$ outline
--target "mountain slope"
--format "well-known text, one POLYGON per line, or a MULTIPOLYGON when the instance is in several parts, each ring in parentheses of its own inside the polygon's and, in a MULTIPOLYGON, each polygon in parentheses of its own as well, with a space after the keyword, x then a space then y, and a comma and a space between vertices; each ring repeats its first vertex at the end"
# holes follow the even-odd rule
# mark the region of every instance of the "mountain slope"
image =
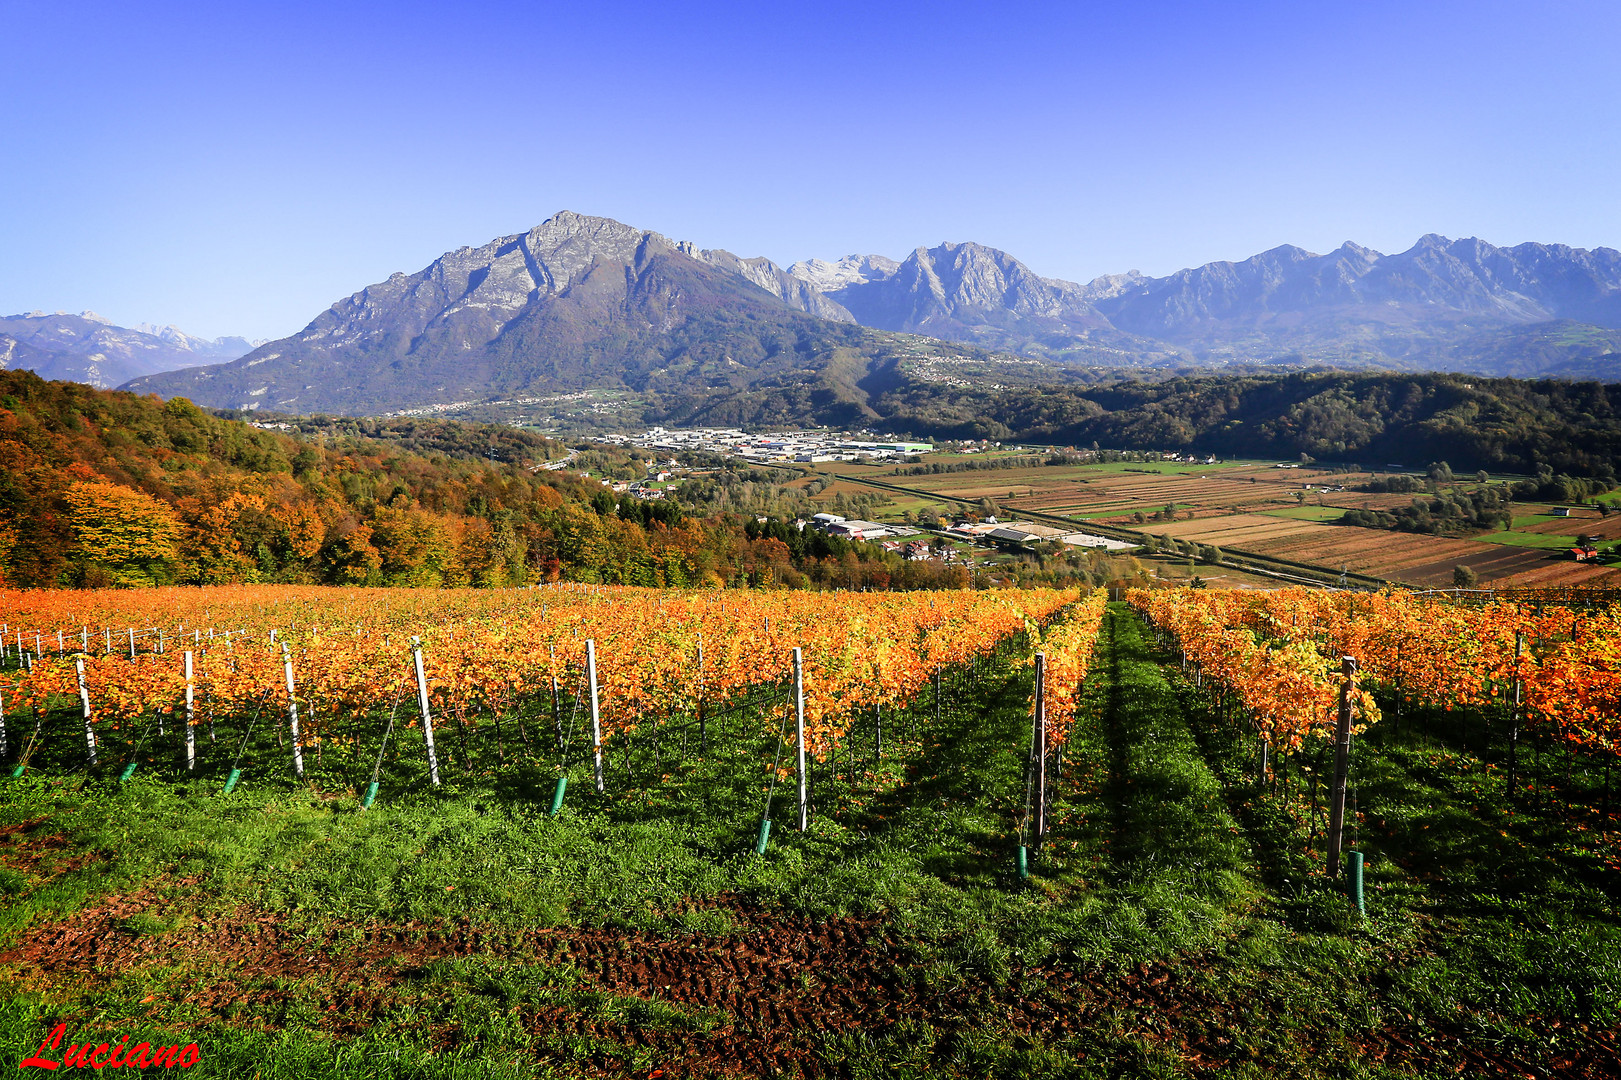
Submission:
MULTIPOLYGON (((264 345, 233 363, 133 380, 126 387, 228 408, 367 413, 560 391, 623 390, 662 399, 676 411, 773 378, 811 386, 832 362, 867 364, 915 353, 937 361, 942 354, 968 357, 971 351, 935 344, 918 346, 854 325, 848 313, 765 260, 742 260, 725 252, 703 251, 615 221, 565 212, 526 232, 446 254, 415 275, 396 274, 335 304, 297 335, 264 345)), ((868 417, 855 381, 839 378, 825 384, 844 420, 868 417)))
POLYGON ((226 362, 251 350, 251 344, 242 338, 223 338, 211 341, 185 334, 174 327, 156 327, 146 324, 136 328, 119 327, 93 312, 44 314, 37 312, 0 318, 0 337, 16 342, 19 347, 8 350, 0 344, 0 367, 32 369, 43 378, 76 381, 103 388, 115 386, 136 377, 188 367, 226 362))

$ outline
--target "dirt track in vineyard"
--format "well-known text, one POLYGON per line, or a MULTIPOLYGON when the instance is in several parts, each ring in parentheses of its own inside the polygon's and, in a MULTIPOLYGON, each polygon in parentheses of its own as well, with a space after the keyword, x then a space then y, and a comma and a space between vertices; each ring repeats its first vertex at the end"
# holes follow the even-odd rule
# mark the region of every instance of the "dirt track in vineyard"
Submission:
MULTIPOLYGON (((289 930, 280 915, 244 909, 158 934, 139 935, 126 928, 130 916, 172 917, 180 913, 168 887, 117 896, 66 919, 32 928, 0 955, 0 987, 46 991, 109 982, 138 969, 182 972, 190 989, 182 1004, 199 1009, 204 1022, 274 1027, 263 1015, 292 994, 320 1011, 325 1031, 352 1036, 386 1020, 388 1007, 414 993, 434 962, 470 958, 572 971, 575 991, 657 1003, 691 1017, 690 1025, 614 1019, 588 1004, 516 1000, 513 1005, 546 1059, 545 1040, 598 1047, 587 1060, 603 1076, 648 1075, 629 1071, 637 1059, 670 1076, 783 1074, 833 1077, 841 1073, 828 1037, 881 1037, 903 1021, 927 1024, 943 1042, 977 1027, 992 1027, 1050 1045, 1098 1025, 1165 1049, 1199 1072, 1215 1073, 1236 1064, 1230 1032, 1247 1021, 1247 1002, 1212 992, 1209 971, 1194 961, 1091 974, 1044 966, 1017 967, 999 988, 970 976, 941 980, 877 920, 850 918, 820 921, 752 909, 730 897, 719 902, 734 931, 720 936, 663 936, 621 929, 553 928, 516 933, 461 924, 333 925, 314 938, 289 930)), ((1513 1075, 1525 1066, 1466 1045, 1458 1033, 1391 1028, 1375 1033, 1364 1045, 1370 1059, 1426 1069, 1455 1068, 1479 1075, 1513 1075)), ((1590 1052, 1558 1063, 1554 1076, 1590 1080, 1604 1075, 1621 1052, 1614 1032, 1592 1039, 1590 1052)), ((448 1015, 433 1025, 434 1041, 447 1049, 459 1042, 460 1030, 448 1015)), ((577 1051, 556 1059, 581 1064, 577 1051)))

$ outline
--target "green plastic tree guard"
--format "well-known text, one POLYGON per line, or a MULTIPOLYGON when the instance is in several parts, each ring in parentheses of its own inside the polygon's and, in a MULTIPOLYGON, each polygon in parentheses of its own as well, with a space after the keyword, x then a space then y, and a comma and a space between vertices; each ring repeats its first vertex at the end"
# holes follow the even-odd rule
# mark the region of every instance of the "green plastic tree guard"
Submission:
POLYGON ((763 818, 758 833, 755 849, 757 855, 763 855, 767 849, 771 827, 771 822, 769 818, 763 818))
POLYGON ((559 777, 556 782, 549 813, 551 817, 559 814, 564 801, 567 784, 567 777, 559 777))
POLYGON ((230 773, 223 789, 222 794, 229 795, 240 780, 241 772, 240 768, 233 768, 230 773))
POLYGON ((1363 852, 1349 851, 1346 855, 1346 887, 1350 899, 1360 914, 1366 915, 1363 884, 1364 860, 1363 852))

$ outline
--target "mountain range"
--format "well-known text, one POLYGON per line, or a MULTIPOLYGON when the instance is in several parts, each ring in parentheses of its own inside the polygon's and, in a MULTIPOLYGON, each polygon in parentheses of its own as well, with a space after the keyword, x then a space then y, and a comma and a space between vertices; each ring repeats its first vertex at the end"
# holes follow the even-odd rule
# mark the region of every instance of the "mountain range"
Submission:
POLYGON ((885 333, 857 325, 850 313, 809 284, 766 261, 701 249, 614 221, 564 212, 525 233, 447 253, 414 275, 396 274, 333 305, 297 334, 264 345, 232 363, 133 379, 126 388, 231 408, 364 413, 582 391, 624 392, 659 401, 662 417, 687 418, 749 415, 756 422, 789 421, 809 411, 838 424, 877 419, 867 402, 907 371, 921 379, 977 376, 998 368, 1001 382, 1026 378, 1036 362, 933 340, 885 333))
POLYGON ((13 369, 28 368, 47 379, 81 382, 104 389, 117 386, 137 377, 189 367, 224 363, 250 351, 254 344, 238 336, 207 340, 188 335, 173 326, 157 327, 145 323, 133 328, 119 327, 93 312, 45 314, 39 311, 0 318, 0 368, 13 369))
POLYGON ((1407 251, 1389 256, 1348 242, 1327 256, 1284 245, 1240 262, 1218 262, 1155 279, 1132 273, 1098 278, 1086 284, 1040 277, 1007 253, 970 242, 917 249, 901 262, 870 256, 796 263, 789 269, 868 326, 934 336, 1061 361, 1149 363, 1172 360, 1208 365, 1230 362, 1276 362, 1475 371, 1506 375, 1504 347, 1538 336, 1567 342, 1571 355, 1542 357, 1562 374, 1581 374, 1584 359, 1621 367, 1616 347, 1621 329, 1621 252, 1529 243, 1509 248, 1427 234, 1407 251))
POLYGON ((916 249, 901 261, 870 254, 779 265, 698 246, 600 217, 562 212, 529 231, 447 253, 414 275, 399 273, 339 301, 299 332, 226 363, 134 378, 126 386, 228 408, 361 413, 447 408, 584 393, 637 398, 644 418, 849 423, 882 417, 879 396, 926 394, 931 386, 1050 384, 1168 371, 1330 367, 1621 380, 1621 251, 1527 243, 1510 248, 1431 235, 1391 256, 1349 243, 1323 256, 1285 245, 1238 262, 1216 262, 1155 279, 1135 272, 1078 283, 1040 276, 1007 252, 970 242, 916 249))

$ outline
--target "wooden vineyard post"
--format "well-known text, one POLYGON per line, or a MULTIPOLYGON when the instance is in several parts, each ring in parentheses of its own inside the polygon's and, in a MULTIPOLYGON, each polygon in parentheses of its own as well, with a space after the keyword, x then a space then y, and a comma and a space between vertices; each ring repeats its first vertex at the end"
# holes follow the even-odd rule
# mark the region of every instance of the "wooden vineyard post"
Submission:
POLYGON ((875 767, 882 757, 882 730, 881 702, 875 702, 875 748, 874 763, 875 767))
POLYGON ((697 667, 698 677, 697 718, 700 734, 700 754, 707 756, 707 728, 705 712, 704 677, 704 646, 701 634, 699 635, 697 646, 697 667))
POLYGON ((595 643, 593 638, 586 641, 588 688, 592 730, 594 757, 594 777, 596 789, 600 793, 604 792, 603 761, 595 643))
POLYGON ((557 676, 555 672, 555 645, 549 647, 549 653, 553 672, 550 677, 551 693, 551 707, 555 738, 557 749, 560 755, 566 752, 564 731, 561 721, 559 699, 559 686, 557 676))
MULTIPOLYGON (((0 692, 0 760, 4 760, 7 756, 8 751, 3 692, 0 692)), ((0 650, 3 650, 3 637, 0 637, 0 650)))
POLYGON ((1035 659, 1035 697, 1033 713, 1032 747, 1034 774, 1034 816, 1032 846, 1039 848, 1045 833, 1046 743, 1045 710, 1045 653, 1037 653, 1035 659))
POLYGON ((78 691, 81 701, 88 752, 88 763, 93 766, 97 763, 97 743, 92 721, 92 712, 86 684, 83 657, 79 655, 76 659, 76 668, 78 691))
POLYGON ((804 693, 802 651, 798 646, 793 649, 793 668, 796 724, 797 778, 799 830, 803 832, 808 830, 809 810, 806 765, 804 693))
POLYGON ((1352 712, 1351 695, 1356 666, 1354 658, 1346 656, 1342 658, 1343 681, 1341 686, 1337 721, 1333 778, 1330 794, 1328 843, 1325 871, 1331 876, 1337 875, 1343 844, 1343 830, 1350 749, 1352 712))
POLYGON ((439 769, 434 741, 428 691, 419 637, 412 637, 412 649, 415 673, 417 682, 419 707, 423 728, 431 782, 435 787, 440 785, 439 769))
POLYGON ((132 626, 128 631, 129 651, 130 659, 133 661, 136 657, 135 632, 132 626))
MULTIPOLYGON (((1517 759, 1517 749, 1524 689, 1523 682, 1517 670, 1513 686, 1512 707, 1510 722, 1508 764, 1506 780, 1506 792, 1512 806, 1516 799, 1515 778, 1517 759)), ((1524 652, 1524 632, 1516 632, 1515 658, 1518 663, 1524 652)))
POLYGON ((185 691, 185 735, 187 766, 188 771, 195 771, 196 763, 194 717, 194 686, 193 653, 187 650, 184 655, 185 691))
POLYGON ((299 778, 303 777, 304 771, 293 667, 289 646, 283 641, 284 674, 288 701, 289 725, 295 774, 299 778))
POLYGON ((941 700, 941 668, 937 665, 934 675, 934 722, 937 730, 940 722, 941 700))

